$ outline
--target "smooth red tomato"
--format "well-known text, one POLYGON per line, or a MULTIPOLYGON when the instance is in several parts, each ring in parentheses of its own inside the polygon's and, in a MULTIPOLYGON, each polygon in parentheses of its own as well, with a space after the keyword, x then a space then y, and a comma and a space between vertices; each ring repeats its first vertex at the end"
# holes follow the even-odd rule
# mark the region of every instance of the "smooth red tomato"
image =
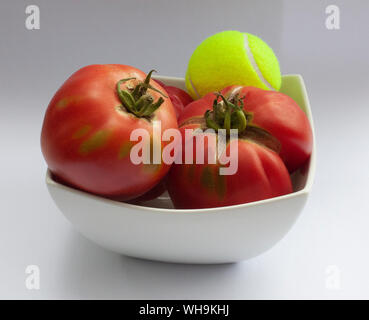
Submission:
POLYGON ((154 187, 147 192, 137 198, 130 200, 130 203, 135 204, 139 204, 142 202, 146 202, 157 198, 163 194, 166 190, 166 184, 165 180, 167 180, 164 178, 154 187))
POLYGON ((175 95, 180 99, 183 104, 184 108, 185 107, 190 103, 194 101, 193 100, 191 96, 185 91, 179 88, 172 86, 165 86, 165 88, 166 92, 170 95, 175 95))
POLYGON ((287 168, 278 154, 280 147, 280 142, 266 131, 252 124, 251 115, 242 110, 242 99, 235 98, 220 102, 215 94, 211 93, 193 102, 186 107, 179 120, 180 130, 182 134, 182 152, 178 155, 182 160, 182 164, 173 164, 168 177, 167 184, 168 191, 175 207, 183 209, 209 208, 240 204, 269 198, 287 194, 292 192, 292 184, 287 168), (219 140, 219 129, 239 129, 238 138, 228 138, 225 150, 218 156, 214 164, 209 164, 208 150, 215 147, 209 142, 219 140), (197 140, 198 135, 186 137, 185 130, 198 128, 203 130, 211 128, 215 130, 204 142, 203 147, 197 140), (237 162, 237 167, 234 174, 222 175, 220 169, 231 165, 224 165, 224 158, 227 154, 231 158, 230 162, 237 162), (193 164, 185 164, 186 155, 184 151, 193 148, 193 164), (197 156, 202 149, 205 157, 203 164, 197 162, 197 156), (237 149, 237 154, 231 151, 237 149), (223 158, 223 163, 218 160, 223 158))
POLYGON ((162 81, 155 79, 155 81, 161 85, 165 90, 167 92, 176 111, 177 118, 180 118, 179 117, 183 111, 185 106, 192 102, 193 100, 189 94, 185 91, 176 87, 172 86, 166 86, 162 81))
POLYGON ((153 81, 157 82, 161 87, 165 88, 166 85, 161 81, 157 79, 153 79, 153 81))
POLYGON ((168 93, 168 95, 172 103, 175 110, 177 119, 178 119, 182 112, 183 112, 184 106, 182 102, 178 97, 177 95, 173 95, 168 93))
MULTIPOLYGON (((145 130, 151 135, 148 143, 152 144, 153 128, 153 120, 161 121, 161 132, 170 128, 178 128, 173 106, 164 89, 154 81, 150 80, 151 72, 147 75, 143 72, 130 66, 122 65, 90 65, 77 71, 64 83, 51 100, 45 115, 41 137, 42 151, 50 170, 57 178, 74 187, 93 193, 120 200, 127 200, 140 196, 155 186, 165 175, 171 167, 163 162, 159 164, 133 164, 130 158, 131 148, 138 142, 130 140, 131 132, 135 129, 140 128, 145 130)), ((161 141, 162 150, 169 142, 161 141)))

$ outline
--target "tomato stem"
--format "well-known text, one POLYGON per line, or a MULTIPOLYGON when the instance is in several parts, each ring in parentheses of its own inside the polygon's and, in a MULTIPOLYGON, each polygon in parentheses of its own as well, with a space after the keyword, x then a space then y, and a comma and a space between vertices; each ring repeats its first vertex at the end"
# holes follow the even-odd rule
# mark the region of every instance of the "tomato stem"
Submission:
POLYGON ((237 129, 238 133, 242 133, 246 129, 247 125, 251 122, 252 118, 252 114, 245 111, 244 108, 243 98, 239 98, 238 94, 230 99, 232 100, 227 100, 223 95, 219 93, 215 93, 217 97, 216 98, 213 103, 213 110, 207 110, 204 115, 206 122, 207 126, 215 130, 226 129, 227 134, 229 134, 231 129, 237 129), (218 102, 219 97, 223 100, 218 102))
POLYGON ((168 98, 165 94, 151 85, 150 82, 152 74, 156 70, 151 70, 147 75, 144 81, 139 82, 135 87, 129 88, 128 85, 126 90, 122 90, 121 84, 126 82, 137 78, 132 77, 119 80, 116 85, 117 94, 122 104, 126 109, 129 112, 133 114, 138 117, 145 117, 149 118, 160 106, 165 100, 161 97, 155 102, 152 96, 148 92, 147 94, 148 89, 152 90, 161 94, 163 97, 168 98))

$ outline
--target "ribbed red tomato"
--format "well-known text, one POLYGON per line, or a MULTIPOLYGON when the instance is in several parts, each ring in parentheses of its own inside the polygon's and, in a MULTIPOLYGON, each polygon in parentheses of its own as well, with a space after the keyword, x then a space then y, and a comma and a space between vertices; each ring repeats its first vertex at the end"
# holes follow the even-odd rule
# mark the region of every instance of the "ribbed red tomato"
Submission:
POLYGON ((169 194, 176 208, 192 209, 199 208, 207 208, 233 205, 260 200, 282 195, 292 192, 292 186, 288 170, 278 154, 281 146, 279 141, 267 131, 254 124, 252 114, 243 109, 243 100, 236 94, 231 94, 227 98, 210 93, 202 98, 193 102, 186 107, 179 119, 179 124, 182 135, 182 152, 178 155, 183 164, 175 163, 170 170, 167 185, 169 194), (208 153, 209 149, 215 148, 211 141, 219 141, 220 129, 225 129, 227 134, 226 147, 218 153, 215 163, 210 163, 208 153), (209 128, 214 130, 202 144, 197 139, 202 133, 186 136, 186 129, 200 129, 204 130, 209 128), (221 174, 220 169, 232 166, 231 162, 237 163, 236 171, 232 174, 221 174), (186 150, 192 150, 193 156, 193 164, 186 163, 186 150), (201 151, 204 155, 204 162, 199 164, 196 157, 201 151), (230 129, 238 129, 238 137, 232 137, 230 129), (225 165, 224 159, 229 156, 229 165, 225 165), (236 154, 231 150, 237 150, 236 154))
MULTIPOLYGON (((171 166, 162 162, 158 164, 133 164, 130 158, 130 150, 137 142, 129 140, 133 129, 142 128, 150 134, 150 145, 153 140, 153 120, 161 121, 161 133, 165 130, 171 128, 178 128, 174 108, 164 89, 158 84, 150 79, 151 72, 147 75, 143 72, 130 66, 122 65, 92 65, 83 68, 74 73, 61 87, 56 93, 49 104, 44 120, 41 137, 42 151, 51 172, 59 179, 72 186, 97 194, 120 200, 127 200, 140 196, 156 185, 168 171, 171 166)), ((161 151, 169 142, 161 141, 161 151)))
POLYGON ((227 96, 231 94, 237 94, 241 97, 243 97, 244 109, 253 115, 253 123, 258 126, 264 129, 279 140, 281 144, 280 156, 285 163, 289 171, 292 172, 301 167, 310 157, 312 150, 313 139, 311 127, 307 116, 294 100, 288 96, 280 92, 267 90, 251 87, 244 87, 230 86, 221 92, 227 96))
MULTIPOLYGON (((279 140, 281 144, 280 156, 283 160, 289 171, 292 172, 301 167, 310 157, 312 150, 313 139, 312 132, 309 121, 306 115, 303 111, 293 99, 283 93, 251 87, 231 86, 222 90, 221 93, 228 99, 233 96, 237 96, 241 98, 243 102, 244 108, 252 117, 252 124, 263 129, 279 140)), ((179 124, 194 116, 194 111, 198 116, 205 113, 205 111, 211 108, 212 100, 212 94, 207 97, 200 100, 207 99, 206 103, 195 102, 197 107, 186 107, 178 120, 179 124)))

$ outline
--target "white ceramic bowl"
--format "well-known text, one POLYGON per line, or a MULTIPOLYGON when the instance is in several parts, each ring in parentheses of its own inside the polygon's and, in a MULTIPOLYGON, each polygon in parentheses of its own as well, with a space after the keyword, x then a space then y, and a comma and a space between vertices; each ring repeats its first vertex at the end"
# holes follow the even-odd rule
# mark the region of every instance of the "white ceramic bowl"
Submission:
MULTIPOLYGON (((84 236, 105 248, 130 256, 160 261, 184 263, 224 263, 242 261, 258 255, 272 247, 288 232, 303 209, 312 186, 315 170, 315 138, 313 152, 308 166, 293 175, 294 193, 270 199, 234 206, 195 210, 175 210, 169 198, 166 194, 156 199, 139 205, 135 205, 109 200, 68 187, 54 181, 48 171, 46 177, 46 182, 51 196, 60 210, 66 217, 84 236)), ((283 79, 280 91, 292 97, 306 113, 314 130, 310 106, 302 77, 298 75, 285 75, 283 79)), ((166 84, 184 88, 184 79, 168 77, 156 77, 166 84)))

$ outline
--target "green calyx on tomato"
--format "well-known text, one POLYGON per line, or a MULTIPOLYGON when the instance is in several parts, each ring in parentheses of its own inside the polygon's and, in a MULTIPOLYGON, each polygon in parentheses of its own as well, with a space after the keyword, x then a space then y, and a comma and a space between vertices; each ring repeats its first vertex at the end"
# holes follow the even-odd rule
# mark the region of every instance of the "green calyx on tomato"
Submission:
POLYGON ((144 81, 139 82, 136 86, 132 87, 127 86, 127 90, 121 90, 121 84, 127 81, 137 79, 134 77, 132 77, 119 80, 116 85, 117 91, 118 96, 123 106, 129 112, 140 118, 143 117, 149 118, 160 106, 164 101, 163 97, 168 98, 164 93, 150 85, 151 74, 156 70, 151 70, 147 75, 144 81), (146 90, 150 89, 159 93, 163 96, 156 101, 154 99, 146 90))
POLYGON ((204 115, 207 127, 215 130, 216 131, 220 129, 226 129, 228 135, 231 129, 237 129, 239 134, 245 131, 247 126, 252 120, 252 114, 244 110, 244 105, 243 98, 239 98, 238 94, 227 100, 221 93, 215 93, 217 96, 213 103, 213 110, 207 110, 204 115), (218 102, 219 96, 223 100, 218 102))
POLYGON ((268 148, 278 153, 279 154, 281 146, 279 141, 268 132, 252 123, 253 117, 253 113, 249 112, 244 109, 244 97, 240 98, 238 93, 226 99, 221 93, 215 93, 217 97, 213 102, 212 110, 207 110, 204 115, 206 127, 213 129, 217 132, 220 129, 226 129, 227 136, 228 138, 231 129, 238 129, 238 138, 255 142, 268 148), (219 97, 223 100, 218 101, 219 97))

